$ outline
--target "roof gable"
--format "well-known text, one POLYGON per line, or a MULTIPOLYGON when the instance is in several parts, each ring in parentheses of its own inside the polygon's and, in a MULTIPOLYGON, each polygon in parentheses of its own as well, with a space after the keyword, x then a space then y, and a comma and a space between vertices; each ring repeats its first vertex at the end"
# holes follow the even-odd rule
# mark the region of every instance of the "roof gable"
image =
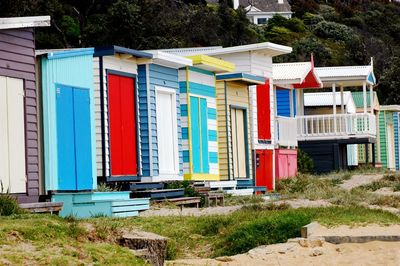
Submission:
POLYGON ((287 0, 283 0, 281 4, 280 4, 278 0, 239 0, 239 5, 248 9, 251 11, 260 12, 270 12, 274 13, 283 12, 291 12, 291 7, 287 0))

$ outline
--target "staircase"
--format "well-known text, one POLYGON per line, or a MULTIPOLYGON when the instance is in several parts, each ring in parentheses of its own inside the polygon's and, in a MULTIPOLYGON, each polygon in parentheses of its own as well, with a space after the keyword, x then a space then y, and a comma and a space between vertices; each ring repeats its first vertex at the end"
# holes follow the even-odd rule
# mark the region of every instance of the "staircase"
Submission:
POLYGON ((130 191, 125 192, 85 192, 63 193, 54 193, 51 198, 51 202, 63 202, 63 207, 59 214, 61 217, 72 216, 79 218, 87 218, 99 216, 116 217, 130 217, 139 215, 139 211, 143 211, 149 209, 149 198, 130 199, 130 191))

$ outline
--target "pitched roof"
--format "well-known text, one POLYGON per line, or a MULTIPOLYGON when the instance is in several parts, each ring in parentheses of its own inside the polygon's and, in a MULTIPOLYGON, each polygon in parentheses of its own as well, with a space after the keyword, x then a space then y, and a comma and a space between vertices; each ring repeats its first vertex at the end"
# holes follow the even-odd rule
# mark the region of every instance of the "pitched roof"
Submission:
POLYGON ((321 88, 322 86, 322 82, 314 70, 313 63, 312 61, 310 62, 283 63, 277 64, 273 64, 273 76, 274 84, 281 85, 299 85, 295 87, 302 88, 310 88, 314 87, 321 88))
POLYGON ((318 75, 321 79, 325 86, 331 86, 332 83, 335 83, 339 85, 350 86, 362 86, 363 81, 373 85, 376 83, 375 78, 373 71, 373 65, 357 66, 352 66, 330 67, 316 67, 315 69, 318 75))
POLYGON ((0 29, 9 29, 22 28, 43 27, 50 26, 50 16, 33 16, 29 17, 16 17, 4 18, 0 18, 0 29))
POLYGON ((283 0, 281 4, 280 4, 278 0, 239 0, 239 5, 245 7, 243 8, 248 8, 253 7, 253 9, 255 8, 259 10, 259 12, 271 12, 275 13, 280 12, 291 12, 291 7, 287 0, 283 0))

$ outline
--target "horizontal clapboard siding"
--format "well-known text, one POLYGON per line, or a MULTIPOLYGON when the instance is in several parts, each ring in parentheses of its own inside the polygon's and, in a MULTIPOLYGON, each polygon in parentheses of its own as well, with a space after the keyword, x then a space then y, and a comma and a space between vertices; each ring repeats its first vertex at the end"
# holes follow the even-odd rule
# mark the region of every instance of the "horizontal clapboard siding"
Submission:
MULTIPOLYGON (((106 71, 109 70, 120 71, 118 72, 137 75, 137 66, 135 58, 126 59, 118 55, 114 56, 109 56, 103 57, 103 71, 102 69, 103 76, 104 98, 104 106, 103 106, 105 114, 104 118, 105 130, 105 147, 106 169, 106 176, 110 176, 110 157, 109 138, 108 105, 107 76, 106 71)), ((103 157, 102 153, 103 145, 103 138, 101 128, 101 116, 100 85, 100 81, 99 58, 94 58, 94 66, 93 70, 94 80, 95 109, 96 141, 96 153, 97 171, 97 175, 101 177, 103 170, 103 157)))
POLYGON ((38 125, 37 117, 38 113, 37 94, 36 88, 35 73, 34 34, 33 29, 29 28, 28 29, 0 30, 0 76, 24 79, 25 103, 25 127, 26 149, 27 189, 25 194, 17 195, 20 202, 33 202, 38 201, 40 186, 39 154, 38 125))

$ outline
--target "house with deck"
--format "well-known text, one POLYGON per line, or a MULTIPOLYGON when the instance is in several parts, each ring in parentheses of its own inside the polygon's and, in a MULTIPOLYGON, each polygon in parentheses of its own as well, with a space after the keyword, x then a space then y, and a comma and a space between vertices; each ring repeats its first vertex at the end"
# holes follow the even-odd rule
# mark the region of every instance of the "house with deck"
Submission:
MULTIPOLYGON (((375 77, 373 71, 373 65, 371 61, 371 65, 361 66, 327 67, 315 68, 317 74, 323 83, 323 87, 332 90, 332 96, 336 94, 337 90, 340 91, 341 104, 339 113, 337 109, 336 97, 332 97, 332 114, 326 115, 306 115, 302 113, 296 116, 297 122, 297 136, 299 147, 313 159, 316 172, 326 172, 348 168, 347 153, 347 146, 351 144, 371 144, 372 148, 372 154, 375 153, 377 134, 377 129, 376 116, 372 109, 368 112, 367 95, 367 91, 373 96, 373 88, 376 83, 375 77), (362 113, 346 114, 344 104, 344 88, 362 88, 363 104, 362 113)), ((301 103, 300 110, 304 110, 304 101, 300 101, 301 103)), ((373 106, 373 99, 371 96, 369 105, 373 106)), ((372 156, 372 161, 375 165, 375 156, 372 156)))
POLYGON ((0 193, 9 192, 21 203, 38 202, 41 191, 41 177, 42 173, 40 156, 41 152, 39 135, 41 126, 38 117, 40 110, 40 106, 38 98, 35 62, 35 51, 34 28, 50 26, 50 16, 45 16, 31 17, 0 18, 0 193))

